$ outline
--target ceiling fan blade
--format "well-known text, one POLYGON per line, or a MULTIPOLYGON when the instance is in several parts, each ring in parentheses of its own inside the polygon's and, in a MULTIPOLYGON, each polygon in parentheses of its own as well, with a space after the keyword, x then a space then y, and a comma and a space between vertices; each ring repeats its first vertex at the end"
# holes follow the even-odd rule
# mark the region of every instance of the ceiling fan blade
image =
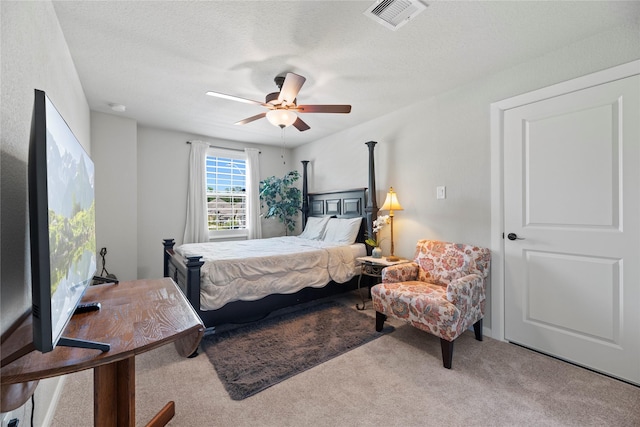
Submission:
POLYGON ((266 112, 261 113, 256 115, 234 123, 236 125, 243 125, 254 121, 262 118, 266 117, 266 112))
POLYGON ((298 75, 294 73, 287 73, 278 98, 279 103, 293 103, 297 96, 299 91, 306 80, 306 78, 302 76, 298 75))
POLYGON ((299 105, 293 110, 303 113, 350 113, 351 109, 351 105, 299 105))
POLYGON ((270 106, 264 103, 265 102, 256 101, 248 99, 216 92, 210 91, 209 91, 205 93, 210 96, 221 98, 234 101, 257 105, 261 105, 266 107, 270 106))
POLYGON ((293 122, 293 126, 297 128, 297 129, 302 132, 311 128, 303 121, 298 117, 294 123, 293 122))

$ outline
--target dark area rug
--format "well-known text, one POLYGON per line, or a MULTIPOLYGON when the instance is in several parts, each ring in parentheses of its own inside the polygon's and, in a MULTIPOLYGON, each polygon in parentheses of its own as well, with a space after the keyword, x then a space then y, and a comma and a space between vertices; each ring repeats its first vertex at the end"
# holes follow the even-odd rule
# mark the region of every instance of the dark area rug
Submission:
POLYGON ((202 347, 215 368, 220 379, 233 400, 242 400, 286 379, 377 338, 394 329, 387 325, 381 333, 375 332, 375 319, 352 308, 333 301, 328 301, 309 306, 305 305, 299 309, 240 326, 236 328, 206 336, 202 339, 202 347))

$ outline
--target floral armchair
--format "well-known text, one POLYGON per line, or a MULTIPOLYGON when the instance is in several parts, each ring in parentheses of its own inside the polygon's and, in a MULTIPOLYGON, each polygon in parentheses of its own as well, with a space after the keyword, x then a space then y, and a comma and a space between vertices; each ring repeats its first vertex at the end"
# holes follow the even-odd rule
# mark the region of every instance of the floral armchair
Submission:
POLYGON ((402 320, 419 329, 440 337, 444 367, 451 369, 454 340, 473 325, 476 339, 482 342, 482 321, 485 309, 485 288, 490 266, 490 253, 488 249, 467 245, 428 240, 420 240, 417 244, 413 262, 399 264, 385 268, 382 272, 382 283, 372 287, 371 292, 374 308, 376 312, 376 330, 381 331, 388 316, 402 320))

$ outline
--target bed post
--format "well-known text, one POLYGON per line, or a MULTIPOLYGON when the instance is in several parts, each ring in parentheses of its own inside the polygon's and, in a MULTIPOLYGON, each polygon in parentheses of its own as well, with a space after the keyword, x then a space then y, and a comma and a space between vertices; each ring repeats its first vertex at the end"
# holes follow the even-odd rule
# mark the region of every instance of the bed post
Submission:
MULTIPOLYGON (((377 218, 378 210, 376 194, 375 175, 374 149, 377 142, 373 141, 370 141, 365 143, 368 146, 369 154, 368 190, 367 204, 365 210, 367 222, 366 230, 368 238, 374 236, 373 229, 373 221, 377 218)), ((367 246, 367 253, 370 254, 371 248, 367 246)))
POLYGON ((173 239, 163 239, 164 251, 164 264, 163 277, 169 277, 169 266, 168 268, 170 255, 168 251, 173 249, 173 248, 175 244, 175 240, 173 239))
POLYGON ((308 162, 310 161, 306 160, 301 161, 303 167, 302 200, 302 229, 304 230, 309 213, 308 194, 307 168, 308 162))
POLYGON ((185 295, 195 309, 200 311, 200 280, 201 268, 204 264, 201 256, 194 256, 192 257, 186 257, 186 261, 185 264, 187 269, 186 276, 185 295))

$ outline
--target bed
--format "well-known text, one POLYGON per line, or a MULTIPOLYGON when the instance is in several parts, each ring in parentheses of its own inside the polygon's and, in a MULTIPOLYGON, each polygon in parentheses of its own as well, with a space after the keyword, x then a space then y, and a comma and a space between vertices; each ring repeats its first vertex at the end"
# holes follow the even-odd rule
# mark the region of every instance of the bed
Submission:
POLYGON ((259 319, 278 309, 356 289, 360 272, 355 257, 367 255, 368 249, 364 244, 365 236, 369 234, 378 209, 376 204, 373 155, 374 141, 367 142, 369 149, 369 189, 362 188, 309 194, 307 190, 307 161, 303 161, 303 232, 301 236, 294 236, 226 242, 213 242, 175 246, 174 239, 165 239, 163 252, 164 276, 173 278, 201 317, 206 327, 210 328, 229 323, 240 323, 259 319), (321 228, 336 238, 323 241, 317 234, 321 228), (346 229, 355 236, 355 243, 349 244, 346 229))

